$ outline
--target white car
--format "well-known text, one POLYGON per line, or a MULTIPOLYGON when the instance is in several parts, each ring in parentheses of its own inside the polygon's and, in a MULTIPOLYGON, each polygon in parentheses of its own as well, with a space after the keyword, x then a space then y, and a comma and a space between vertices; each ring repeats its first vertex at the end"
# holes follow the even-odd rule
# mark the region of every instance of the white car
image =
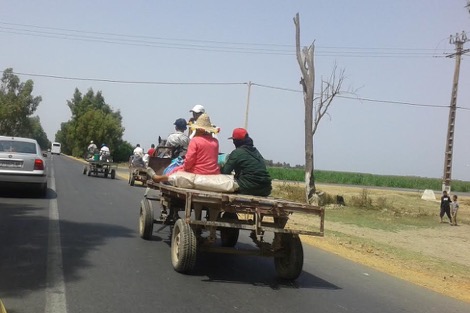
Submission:
POLYGON ((43 154, 39 145, 35 139, 16 137, 0 136, 0 184, 10 184, 20 186, 34 186, 41 196, 45 196, 47 192, 47 182, 46 159, 47 154, 43 154))

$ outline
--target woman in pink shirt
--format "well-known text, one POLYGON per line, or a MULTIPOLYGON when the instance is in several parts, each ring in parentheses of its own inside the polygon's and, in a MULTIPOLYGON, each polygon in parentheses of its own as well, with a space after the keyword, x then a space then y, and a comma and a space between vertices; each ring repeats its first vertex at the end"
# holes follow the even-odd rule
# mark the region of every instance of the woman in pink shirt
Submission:
POLYGON ((183 170, 190 173, 207 175, 214 174, 220 174, 220 168, 218 164, 218 159, 219 145, 218 141, 212 134, 217 133, 218 129, 212 126, 209 116, 207 114, 203 114, 198 118, 197 122, 191 125, 191 130, 194 134, 194 136, 190 141, 183 165, 177 167, 171 172, 166 175, 151 175, 153 181, 157 182, 168 181, 168 176, 175 172, 183 170))

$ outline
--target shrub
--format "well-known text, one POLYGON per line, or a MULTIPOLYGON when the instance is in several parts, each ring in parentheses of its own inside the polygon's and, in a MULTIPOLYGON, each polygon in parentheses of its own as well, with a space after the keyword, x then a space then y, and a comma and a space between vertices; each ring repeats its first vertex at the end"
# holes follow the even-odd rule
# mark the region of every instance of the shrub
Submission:
POLYGON ((366 189, 362 189, 362 191, 359 196, 354 196, 351 198, 351 202, 352 206, 353 206, 361 208, 366 208, 368 209, 372 208, 372 200, 369 196, 368 190, 366 189))

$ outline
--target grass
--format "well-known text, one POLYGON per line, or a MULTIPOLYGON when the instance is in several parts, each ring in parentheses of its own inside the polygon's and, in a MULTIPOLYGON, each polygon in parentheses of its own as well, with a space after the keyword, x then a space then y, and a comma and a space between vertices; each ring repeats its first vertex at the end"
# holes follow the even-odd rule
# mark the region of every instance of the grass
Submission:
MULTIPOLYGON (((366 187, 362 180, 359 187, 341 185, 341 181, 330 181, 338 184, 321 184, 317 178, 316 189, 321 195, 322 205, 325 209, 325 236, 321 238, 304 236, 302 240, 352 260, 460 300, 470 302, 470 264, 448 258, 449 254, 436 247, 446 244, 449 249, 450 241, 442 236, 441 230, 446 230, 446 236, 452 236, 453 228, 439 222, 440 194, 436 194, 436 200, 426 201, 421 199, 423 189, 440 190, 440 181, 436 189, 419 184, 407 191, 375 188, 375 186, 366 187), (337 196, 341 196, 344 200, 345 205, 336 204, 337 196), (435 244, 428 246, 430 240, 435 244)), ((285 198, 294 201, 305 202, 305 188, 301 171, 302 178, 298 182, 274 181, 272 196, 285 198)), ((470 196, 459 195, 460 206, 458 220, 459 224, 470 225, 470 196)), ((288 219, 295 229, 310 229, 314 223, 309 222, 306 215, 295 213, 288 219)), ((452 183, 452 191, 457 190, 452 183)), ((465 239, 455 238, 460 241, 465 239)))
MULTIPOLYGON (((325 183, 349 185, 374 186, 381 187, 402 188, 424 190, 424 189, 441 190, 442 186, 442 180, 437 178, 429 178, 409 176, 376 175, 372 174, 343 172, 316 170, 314 174, 316 183, 320 184, 325 183)), ((305 173, 303 169, 297 168, 291 168, 269 167, 268 170, 273 179, 303 182, 305 173)), ((451 185, 453 191, 466 192, 470 192, 470 182, 454 180, 451 185)))
MULTIPOLYGON (((325 185, 318 184, 317 189, 322 195, 326 212, 325 217, 326 221, 342 222, 368 228, 395 231, 405 228, 412 227, 435 228, 439 212, 439 200, 431 201, 425 201, 421 199, 422 192, 416 191, 392 191, 380 189, 325 185), (346 206, 340 206, 335 203, 338 195, 344 198, 346 206)), ((303 184, 299 183, 280 182, 274 185, 272 196, 305 203, 305 190, 303 184)), ((458 217, 459 223, 470 224, 470 198, 461 196, 459 213, 458 217)))

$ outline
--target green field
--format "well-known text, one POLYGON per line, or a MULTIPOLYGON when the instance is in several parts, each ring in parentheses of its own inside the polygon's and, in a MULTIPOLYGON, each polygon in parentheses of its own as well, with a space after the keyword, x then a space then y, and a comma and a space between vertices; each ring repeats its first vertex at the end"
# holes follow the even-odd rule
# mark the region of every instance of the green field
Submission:
MULTIPOLYGON (((417 189, 422 190, 426 189, 441 190, 442 186, 442 180, 437 178, 428 178, 412 176, 402 176, 380 175, 358 173, 315 170, 315 183, 327 183, 349 185, 387 187, 417 189)), ((268 167, 268 171, 273 179, 295 181, 304 182, 304 169, 292 168, 268 167)), ((455 180, 451 182, 452 191, 463 192, 470 192, 470 182, 455 180)))

